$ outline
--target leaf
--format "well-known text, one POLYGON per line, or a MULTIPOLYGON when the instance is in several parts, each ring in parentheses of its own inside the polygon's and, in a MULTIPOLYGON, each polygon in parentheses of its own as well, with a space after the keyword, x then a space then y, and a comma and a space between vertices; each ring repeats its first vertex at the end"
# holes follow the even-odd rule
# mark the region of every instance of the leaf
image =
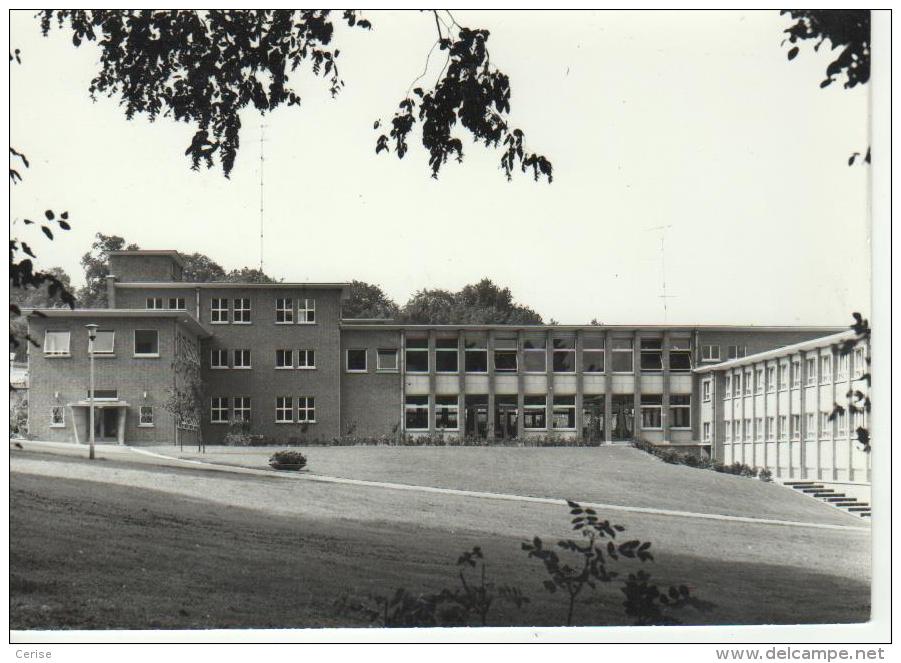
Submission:
POLYGON ((48 209, 44 213, 47 219, 52 221, 55 217, 55 215, 53 211, 48 209))
POLYGON ((52 240, 53 238, 53 234, 48 227, 41 225, 41 229, 46 236, 50 239, 52 240))
POLYGON ((788 51, 788 61, 792 60, 797 56, 799 51, 799 47, 796 46, 794 47, 788 51))
POLYGON ((70 230, 71 228, 70 223, 69 225, 66 221, 60 220, 57 222, 61 229, 66 230, 70 230))

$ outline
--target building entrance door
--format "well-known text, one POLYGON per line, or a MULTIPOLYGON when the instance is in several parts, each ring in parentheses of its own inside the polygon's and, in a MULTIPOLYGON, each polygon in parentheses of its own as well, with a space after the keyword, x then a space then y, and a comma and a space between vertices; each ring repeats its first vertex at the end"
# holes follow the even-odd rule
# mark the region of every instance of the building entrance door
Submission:
POLYGON ((478 395, 473 396, 467 395, 464 400, 465 406, 465 435, 472 438, 483 439, 487 438, 488 426, 488 410, 487 395, 482 396, 478 395))
POLYGON ((100 441, 114 441, 118 439, 119 408, 95 408, 94 417, 94 429, 95 440, 100 441))
POLYGON ((634 419, 634 396, 630 394, 625 395, 612 395, 612 411, 611 415, 612 435, 612 441, 628 441, 633 439, 634 419))
POLYGON ((583 429, 582 434, 584 443, 590 446, 599 445, 605 443, 605 412, 604 395, 598 396, 585 396, 583 402, 583 429))
POLYGON ((515 439, 518 435, 518 419, 517 396, 497 396, 495 400, 495 437, 499 439, 515 439))

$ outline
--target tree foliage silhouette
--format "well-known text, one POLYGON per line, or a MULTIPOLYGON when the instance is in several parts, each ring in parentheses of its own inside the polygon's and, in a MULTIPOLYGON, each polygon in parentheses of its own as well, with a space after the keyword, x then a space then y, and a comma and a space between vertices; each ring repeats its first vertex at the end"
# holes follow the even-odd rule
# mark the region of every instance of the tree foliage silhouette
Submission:
MULTIPOLYGON (((91 96, 119 97, 128 120, 141 113, 154 120, 163 115, 195 126, 195 132, 186 152, 194 169, 219 163, 226 177, 232 171, 240 144, 241 111, 251 107, 264 114, 282 106, 299 106, 301 99, 292 86, 292 76, 302 68, 323 79, 332 98, 345 86, 337 65, 340 50, 335 45, 335 24, 342 23, 351 28, 372 29, 372 24, 355 10, 345 10, 339 14, 328 10, 45 10, 40 13, 42 31, 46 35, 54 26, 71 32, 74 46, 95 41, 100 49, 100 69, 89 86, 91 96)), ((509 179, 516 165, 551 180, 552 167, 548 158, 525 151, 522 131, 510 128, 505 118, 510 110, 510 79, 490 63, 486 44, 489 32, 460 27, 449 13, 433 10, 439 46, 448 59, 433 90, 415 89, 416 101, 409 97, 401 101, 402 112, 392 120, 392 136, 398 158, 407 152, 407 137, 417 120, 422 124, 422 144, 428 152, 433 177, 450 156, 463 160, 462 140, 451 132, 458 122, 476 141, 492 147, 504 146, 500 165, 509 179)), ((378 137, 376 152, 388 149, 386 136, 378 137)))

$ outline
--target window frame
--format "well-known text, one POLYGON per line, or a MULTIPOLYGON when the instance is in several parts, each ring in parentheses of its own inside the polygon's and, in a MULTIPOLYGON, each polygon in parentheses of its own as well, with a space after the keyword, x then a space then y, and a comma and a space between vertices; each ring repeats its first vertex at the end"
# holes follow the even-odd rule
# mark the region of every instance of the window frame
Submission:
POLYGON ((44 342, 42 346, 44 357, 71 357, 71 330, 45 330, 44 342), (59 352, 47 352, 47 339, 50 334, 57 335, 66 335, 67 342, 66 343, 66 350, 59 352))
POLYGON ((232 421, 239 423, 251 423, 252 419, 252 401, 250 396, 237 396, 232 398, 232 421), (238 412, 242 412, 242 417, 238 417, 238 412), (244 414, 246 411, 246 417, 244 414))
POLYGON ((611 374, 630 375, 635 374, 634 355, 634 338, 614 337, 611 340, 611 374), (616 365, 616 358, 628 356, 629 370, 617 370, 616 365), (617 342, 628 342, 630 348, 616 348, 617 342))
POLYGON ((229 298, 214 297, 210 297, 210 324, 229 324, 231 319, 230 312, 229 298), (222 305, 224 302, 224 308, 222 305))
POLYGON ((159 329, 135 329, 133 332, 133 356, 136 358, 160 358, 160 348, 159 329), (140 332, 153 332, 156 336, 156 353, 138 353, 138 347, 137 334, 140 332))
POLYGON ((50 419, 49 428, 65 428, 65 406, 61 405, 52 405, 50 409, 50 419), (55 421, 55 415, 56 411, 59 411, 61 415, 59 422, 55 421))
POLYGON ((820 384, 831 384, 833 372, 833 359, 831 354, 821 354, 819 360, 819 380, 820 384))
POLYGON ((641 394, 640 407, 639 406, 640 416, 641 430, 663 430, 663 409, 662 394, 641 394), (646 412, 652 420, 655 413, 658 425, 646 425, 646 412), (659 402, 656 401, 659 397, 659 402))
POLYGON ((275 419, 274 423, 279 424, 291 424, 295 423, 294 400, 293 396, 275 396, 275 419), (282 416, 287 411, 289 418, 286 419, 282 416))
POLYGON ((220 348, 211 348, 210 353, 210 370, 224 370, 230 368, 229 359, 229 353, 228 349, 220 348), (224 365, 220 362, 220 365, 214 365, 213 358, 215 356, 223 357, 223 352, 225 360, 224 365))
MULTIPOLYGON (((458 342, 456 338, 435 338, 435 372, 438 374, 459 374, 460 364, 458 342), (441 361, 453 356, 453 363, 455 367, 452 371, 440 367, 441 361)), ((415 351, 420 348, 414 348, 415 351)))
POLYGON ((294 325, 294 298, 277 297, 275 303, 275 324, 280 325, 294 325), (280 315, 283 319, 279 320, 280 315))
POLYGON ((219 396, 210 398, 210 424, 228 424, 229 422, 231 398, 219 396), (224 413, 224 419, 214 417, 215 413, 224 413))
POLYGON ((316 370, 316 358, 314 349, 300 348, 302 349, 296 349, 296 370, 316 370), (301 356, 305 358, 302 366, 301 364, 301 356))
POLYGON ((277 370, 295 370, 294 355, 294 349, 277 348, 276 351, 275 364, 274 368, 277 370), (284 362, 287 358, 287 363, 284 362))
POLYGON ((436 393, 434 410, 435 414, 435 427, 436 431, 444 431, 455 432, 460 430, 460 409, 459 396, 455 395, 437 395, 436 393), (439 424, 441 419, 440 414, 441 410, 449 413, 453 413, 454 420, 457 424, 453 427, 446 427, 439 424), (442 403, 443 398, 446 402, 442 403))
POLYGON ((404 401, 404 430, 414 432, 426 432, 430 429, 429 412, 431 399, 431 395, 412 395, 406 394, 404 401), (409 422, 410 413, 415 413, 417 417, 421 416, 424 410, 425 416, 425 427, 410 427, 409 422), (411 399, 425 399, 424 402, 416 402, 410 403, 411 399))
POLYGON ((296 320, 296 324, 312 325, 317 323, 316 316, 316 298, 298 298, 295 318, 296 320), (300 305, 302 301, 303 306, 300 305))
POLYGON ((721 357, 721 346, 714 344, 701 345, 701 362, 719 362, 721 357), (716 348, 715 356, 711 349, 716 348))
MULTIPOLYGON (((95 340, 93 343, 93 353, 95 357, 106 357, 115 356, 115 330, 97 330, 95 340), (101 334, 108 334, 112 335, 112 341, 109 351, 97 351, 97 338, 101 334)), ((89 339, 89 348, 91 344, 89 339)))
POLYGON ((368 373, 368 350, 365 348, 345 348, 345 373, 368 373), (351 368, 351 353, 362 353, 363 361, 363 368, 351 368))
POLYGON ((547 357, 547 338, 544 336, 527 336, 523 339, 522 350, 522 373, 526 374, 543 375, 548 372, 547 357), (530 361, 534 361, 535 357, 541 357, 540 361, 542 368, 535 371, 529 367, 530 361))
POLYGON ((662 373, 664 370, 664 363, 663 338, 642 337, 640 340, 639 348, 640 372, 653 374, 662 373), (659 362, 659 367, 653 366, 645 368, 645 358, 651 359, 650 364, 656 364, 655 357, 659 362))
POLYGON ((250 297, 239 297, 237 298, 233 298, 232 305, 232 324, 243 325, 247 325, 252 324, 252 301, 250 297), (245 317, 245 313, 247 319, 242 319, 245 317))
POLYGON ((523 396, 523 430, 548 430, 547 413, 547 395, 533 394, 523 396), (533 417, 537 417, 543 422, 543 426, 533 426, 527 425, 533 417), (536 400, 542 399, 540 405, 536 400), (531 400, 536 402, 530 402, 530 398, 531 400))
POLYGON ((406 338, 404 348, 404 361, 406 373, 424 375, 429 373, 432 366, 428 339, 424 337, 422 338, 406 338), (425 368, 413 370, 410 367, 410 363, 411 353, 417 357, 420 352, 425 358, 425 368), (415 345, 411 346, 409 341, 415 341, 415 345), (424 345, 421 341, 425 341, 424 345))
POLYGON ((138 414, 138 428, 151 428, 155 427, 153 405, 139 405, 138 414), (145 410, 150 412, 149 422, 145 421, 145 410))
POLYGON ((252 369, 252 353, 250 349, 232 349, 232 358, 233 362, 232 367, 235 370, 248 370, 252 369), (239 352, 241 357, 241 363, 240 366, 238 362, 239 352), (244 365, 245 352, 246 354, 247 363, 244 365))
POLYGON ((576 400, 575 395, 559 395, 554 394, 552 399, 551 420, 551 429, 561 431, 573 431, 577 429, 576 406, 576 400), (565 416, 572 421, 572 426, 557 426, 557 415, 565 416), (568 399, 572 399, 571 404, 568 399))
POLYGON ((145 298, 145 310, 164 310, 164 298, 161 296, 151 296, 145 298))
POLYGON ((377 361, 376 368, 376 372, 387 373, 395 373, 399 372, 399 352, 397 348, 378 348, 376 356, 377 361), (391 354, 394 358, 394 367, 386 367, 382 365, 382 356, 385 354, 391 354))
POLYGON ((709 378, 702 380, 701 386, 702 392, 702 402, 711 402, 712 398, 712 380, 709 378))
POLYGON ((670 394, 669 414, 671 423, 670 430, 692 430, 692 401, 691 394, 670 394), (676 410, 687 411, 688 415, 688 424, 679 426, 675 425, 676 417, 676 410), (683 403, 678 403, 674 402, 674 398, 679 398, 683 396, 687 398, 687 402, 683 403))
POLYGON ((169 310, 186 311, 186 297, 169 297, 167 300, 167 305, 169 310), (173 302, 175 302, 175 306, 173 306, 173 302), (180 302, 181 306, 178 306, 180 302))
POLYGON ((311 396, 300 396, 296 398, 296 423, 303 424, 316 424, 315 403, 315 397, 311 396), (303 418, 300 416, 303 412, 303 418))

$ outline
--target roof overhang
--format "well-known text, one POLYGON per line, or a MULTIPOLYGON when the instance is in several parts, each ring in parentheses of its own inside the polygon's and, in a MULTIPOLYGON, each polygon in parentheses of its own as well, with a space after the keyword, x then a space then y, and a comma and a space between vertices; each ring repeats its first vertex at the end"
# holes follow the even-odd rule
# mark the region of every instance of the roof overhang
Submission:
POLYGON ((726 370, 788 355, 803 351, 832 346, 854 338, 857 334, 852 330, 847 330, 842 332, 812 339, 807 341, 779 347, 774 349, 723 362, 697 367, 692 371, 696 373, 705 373, 726 370))
POLYGON ((22 314, 31 317, 59 319, 84 320, 86 323, 92 320, 115 319, 171 319, 184 326, 191 332, 200 338, 205 338, 210 336, 209 332, 193 317, 185 311, 150 309, 84 309, 51 308, 47 309, 23 309, 22 314))

